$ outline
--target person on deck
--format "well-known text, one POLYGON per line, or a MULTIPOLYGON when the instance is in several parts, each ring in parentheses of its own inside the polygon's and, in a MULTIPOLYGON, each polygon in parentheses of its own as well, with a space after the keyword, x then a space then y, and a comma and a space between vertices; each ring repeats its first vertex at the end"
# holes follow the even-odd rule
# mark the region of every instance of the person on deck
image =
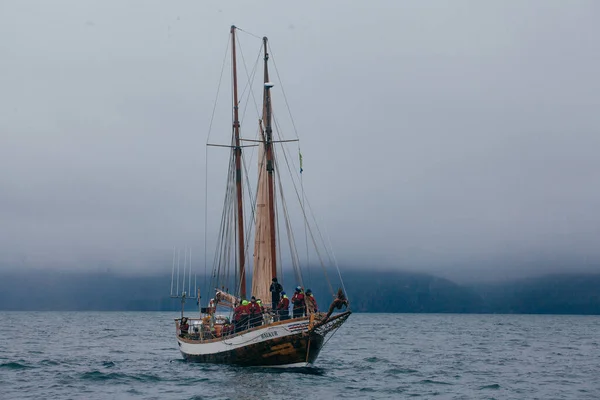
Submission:
POLYGON ((282 291, 283 293, 283 288, 281 284, 278 281, 276 277, 275 276, 272 280, 272 284, 270 286, 270 290, 272 298, 272 309, 276 309, 278 305, 280 300, 280 295, 282 291))
POLYGON ((257 302, 255 297, 253 296, 252 295, 250 304, 248 305, 248 309, 250 320, 250 327, 253 327, 260 326, 262 321, 262 311, 260 306, 257 302))
POLYGON ((261 324, 264 323, 265 323, 265 319, 266 311, 267 311, 262 303, 262 301, 261 299, 257 299, 256 301, 260 308, 261 312, 261 320, 262 318, 261 324))
POLYGON ((235 324, 234 330, 236 333, 244 330, 248 328, 249 311, 248 308, 249 303, 247 300, 243 300, 240 305, 237 306, 234 311, 234 326, 235 324))
POLYGON ((291 300, 293 307, 293 318, 303 317, 306 308, 305 301, 305 296, 300 285, 295 290, 295 292, 291 300))
POLYGON ((261 299, 256 299, 256 301, 260 308, 262 314, 265 314, 265 310, 266 311, 261 299))
POLYGON ((180 336, 182 337, 187 336, 189 332, 189 328, 188 319, 187 317, 183 317, 181 320, 180 325, 180 336))
POLYGON ((306 304, 309 313, 314 313, 318 312, 318 306, 316 300, 313 295, 311 289, 307 289, 306 292, 306 304))
POLYGON ((247 300, 243 300, 242 303, 243 308, 242 309, 242 329, 240 330, 245 330, 249 328, 249 324, 250 316, 249 306, 250 302, 247 300))
POLYGON ((286 291, 282 291, 281 293, 282 297, 277 307, 278 315, 280 320, 285 320, 289 319, 289 307, 290 301, 285 292, 286 291))
POLYGON ((242 309, 242 304, 240 303, 239 305, 235 307, 233 316, 234 332, 235 333, 236 333, 241 330, 240 327, 241 327, 242 309))

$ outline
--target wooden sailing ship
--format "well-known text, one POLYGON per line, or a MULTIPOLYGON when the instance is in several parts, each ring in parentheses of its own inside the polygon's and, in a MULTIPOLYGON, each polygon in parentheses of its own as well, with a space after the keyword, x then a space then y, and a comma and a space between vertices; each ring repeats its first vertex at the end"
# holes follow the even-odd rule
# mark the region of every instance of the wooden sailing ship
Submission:
MULTIPOLYGON (((283 191, 281 183, 276 187, 276 182, 282 179, 274 145, 292 140, 276 140, 274 136, 271 91, 273 84, 269 79, 269 50, 267 37, 262 39, 261 48, 264 63, 262 85, 263 103, 256 140, 247 140, 248 146, 243 145, 244 139, 240 137, 240 128, 236 47, 236 27, 232 26, 230 32, 233 112, 231 142, 223 147, 231 148, 226 196, 211 284, 216 290, 206 307, 200 307, 199 318, 184 317, 183 305, 186 293, 178 294, 182 300, 182 316, 175 320, 178 345, 184 359, 195 362, 231 364, 249 366, 292 367, 309 367, 315 362, 328 335, 333 334, 347 319, 351 312, 344 292, 341 288, 335 291, 331 285, 332 302, 326 312, 318 312, 307 295, 291 316, 290 311, 272 303, 270 288, 273 278, 284 278, 279 245, 278 218, 287 218, 288 210, 287 204, 277 200, 276 193, 283 191), (251 200, 254 246, 252 271, 251 296, 264 301, 259 313, 244 317, 240 315, 249 297, 246 288, 247 254, 250 241, 245 228, 245 206, 243 189, 245 165, 242 159, 244 147, 258 147, 258 167, 255 197, 251 200)), ((301 273, 297 271, 298 257, 290 244, 291 254, 289 261, 295 269, 297 281, 293 285, 299 293, 304 290, 301 273)), ((306 221, 306 209, 302 206, 302 215, 306 221)), ((290 231, 289 221, 285 220, 286 231, 290 231)))

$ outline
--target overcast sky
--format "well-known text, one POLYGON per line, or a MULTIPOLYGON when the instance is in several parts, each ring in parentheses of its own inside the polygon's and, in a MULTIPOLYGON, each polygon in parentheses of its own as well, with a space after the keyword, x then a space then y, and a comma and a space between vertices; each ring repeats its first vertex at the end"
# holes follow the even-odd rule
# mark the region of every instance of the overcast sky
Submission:
MULTIPOLYGON (((48 1, 0 0, 0 264, 7 266, 57 266, 92 269, 103 263, 126 269, 140 269, 158 259, 170 260, 172 246, 192 246, 199 258, 204 242, 204 209, 205 143, 230 24, 259 35, 268 35, 298 130, 304 159, 304 185, 314 209, 327 230, 341 265, 379 266, 437 271, 511 271, 532 268, 570 269, 600 266, 600 3, 593 1, 377 1, 361 2, 333 1, 48 1)), ((247 35, 239 35, 249 60, 258 52, 259 41, 247 35)))

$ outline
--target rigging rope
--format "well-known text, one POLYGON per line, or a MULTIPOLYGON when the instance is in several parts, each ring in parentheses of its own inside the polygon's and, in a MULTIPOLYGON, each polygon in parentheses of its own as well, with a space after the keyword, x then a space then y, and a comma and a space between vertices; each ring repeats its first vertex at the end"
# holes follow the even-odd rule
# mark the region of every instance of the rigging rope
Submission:
MULTIPOLYGON (((240 53, 242 58, 242 64, 246 73, 247 82, 242 92, 242 96, 248 87, 250 87, 249 96, 252 95, 253 101, 257 115, 260 119, 260 114, 256 98, 252 89, 252 83, 255 79, 257 71, 258 64, 261 56, 262 50, 262 45, 258 52, 257 57, 252 70, 250 74, 248 72, 243 52, 241 48, 241 44, 238 44, 238 48, 240 49, 240 53)), ((246 112, 247 106, 249 102, 246 103, 243 113, 242 122, 246 112)))
POLYGON ((261 40, 262 42, 262 37, 261 37, 250 32, 244 30, 236 26, 235 28, 239 31, 254 37, 261 40))
MULTIPOLYGON (((208 147, 205 146, 205 195, 205 211, 204 220, 205 224, 204 229, 204 278, 204 285, 206 286, 208 277, 207 270, 207 234, 208 220, 207 216, 208 200, 208 151, 208 147)), ((211 115, 206 143, 207 144, 209 143, 217 105, 224 71, 230 44, 230 39, 228 34, 228 38, 219 78, 213 108, 211 115)))
MULTIPOLYGON (((231 274, 232 268, 237 271, 238 265, 237 242, 239 238, 236 234, 237 222, 235 187, 235 159, 232 151, 230 156, 226 190, 217 242, 217 251, 214 256, 213 273, 214 287, 229 285, 232 274, 236 293, 240 292, 241 284, 238 273, 231 274)), ((309 281, 311 280, 310 255, 308 247, 309 237, 315 250, 317 258, 323 269, 326 281, 333 295, 334 291, 326 271, 324 256, 336 267, 343 290, 346 292, 333 249, 329 249, 331 242, 326 243, 304 189, 303 176, 296 167, 294 160, 286 146, 282 146, 283 155, 300 208, 304 224, 304 240, 306 247, 306 265, 309 281), (321 239, 322 245, 317 245, 317 237, 321 239), (309 222, 309 215, 313 218, 309 222)), ((273 161, 275 168, 277 187, 273 200, 276 215, 283 217, 289 246, 292 266, 298 282, 303 285, 302 272, 300 266, 300 259, 296 245, 290 217, 290 211, 284 194, 282 176, 279 170, 279 159, 275 157, 275 150, 273 145, 273 161), (278 197, 281 202, 278 206, 278 197)), ((258 179, 256 190, 253 194, 248 171, 254 155, 254 148, 247 157, 246 151, 241 158, 247 195, 250 201, 243 206, 250 216, 244 224, 246 228, 244 254, 249 255, 253 227, 256 223, 256 204, 258 196, 258 179)), ((237 40, 238 46, 247 80, 236 107, 244 103, 240 124, 244 119, 252 96, 256 114, 261 117, 257 100, 253 90, 253 83, 256 79, 263 46, 259 50, 257 57, 249 72, 241 46, 241 41, 237 40)), ((276 63, 270 45, 268 47, 271 57, 296 138, 300 138, 296 126, 276 63)), ((209 143, 229 47, 228 41, 220 75, 215 102, 211 117, 207 142, 209 143)), ((279 245, 277 250, 278 268, 283 280, 283 265, 280 224, 276 223, 276 233, 279 245)), ((284 140, 284 136, 274 112, 272 112, 274 132, 280 140, 284 140)), ((206 151, 205 204, 208 205, 208 148, 206 151)), ((205 234, 204 242, 205 252, 205 281, 207 274, 207 235, 205 234)), ((207 232, 208 206, 205 207, 205 232, 207 232)), ((237 30, 260 39, 261 38, 237 27, 237 30)), ((246 261, 245 275, 248 276, 250 261, 246 261)), ((260 126, 257 131, 260 137, 260 126)), ((300 155, 300 145, 297 151, 300 155)))
MULTIPOLYGON (((311 269, 309 256, 308 237, 308 221, 305 219, 303 219, 304 223, 304 237, 306 252, 306 266, 308 273, 308 278, 309 282, 312 282, 311 275, 311 269)), ((302 167, 302 157, 299 144, 298 145, 299 154, 300 160, 300 179, 302 198, 302 207, 305 208, 305 194, 303 182, 302 167)))
POLYGON ((285 104, 289 114, 296 138, 300 139, 299 138, 298 134, 294 120, 285 92, 282 79, 280 77, 278 69, 276 64, 275 59, 270 43, 267 43, 270 56, 272 60, 277 77, 280 83, 281 88, 285 104))
POLYGON ((210 140, 210 136, 212 131, 212 127, 219 96, 221 84, 227 58, 228 50, 229 50, 230 40, 228 40, 225 52, 225 55, 223 59, 221 71, 218 84, 217 91, 211 116, 207 140, 207 144, 208 144, 210 140))
MULTIPOLYGON (((204 282, 203 286, 206 288, 208 278, 207 271, 207 240, 208 234, 207 236, 208 228, 208 190, 208 146, 205 146, 205 195, 204 226, 204 282)), ((200 303, 200 299, 198 299, 199 305, 200 303)))
MULTIPOLYGON (((293 268, 296 275, 296 279, 302 287, 304 285, 302 275, 300 268, 299 257, 296 249, 294 236, 291 227, 290 221, 289 214, 287 210, 287 204, 283 195, 283 189, 280 177, 278 181, 280 187, 281 197, 282 197, 281 201, 283 206, 284 219, 289 242, 291 259, 293 268)), ((277 163, 276 165, 277 169, 279 167, 277 163)))
MULTIPOLYGON (((268 47, 269 53, 272 60, 277 77, 279 81, 284 99, 296 138, 299 138, 298 132, 296 126, 285 92, 282 79, 281 78, 276 63, 274 54, 269 42, 268 47)), ((304 201, 306 198, 304 189, 302 176, 300 176, 302 197, 301 203, 305 221, 305 229, 308 223, 305 213, 304 215, 305 206, 304 201)), ((340 281, 345 293, 347 293, 343 282, 337 261, 334 255, 332 264, 335 265, 340 281)), ((312 217, 315 223, 316 228, 324 244, 324 242, 318 224, 316 223, 316 219, 309 202, 306 200, 312 217)), ((306 239, 307 249, 307 267, 309 274, 309 281, 310 279, 310 267, 308 264, 308 242, 306 239)), ((331 257, 326 246, 324 247, 331 264, 331 257)), ((273 117, 276 127, 277 125, 274 114, 273 117)), ((329 242, 329 246, 333 252, 330 240, 329 242)), ((300 166, 300 175, 302 172, 302 166, 300 166)), ((299 150, 300 153, 300 146, 298 146, 299 150)), ((285 155, 285 149, 284 151, 284 157, 285 155)))
MULTIPOLYGON (((324 275, 329 287, 331 294, 334 294, 334 291, 326 271, 325 265, 322 258, 313 233, 309 224, 308 226, 308 230, 318 258, 323 269, 324 275)), ((293 173, 290 167, 290 162, 287 155, 284 146, 284 150, 283 152, 285 161, 288 168, 295 192, 302 211, 303 216, 307 221, 306 211, 302 204, 296 183, 293 177, 293 173)), ((276 131, 279 135, 281 131, 278 124, 277 119, 273 115, 274 124, 276 128, 276 131)), ((291 164, 295 166, 292 159, 291 164)), ((325 247, 325 251, 327 255, 327 250, 325 247)), ((316 227, 318 231, 318 224, 316 227)), ((307 199, 307 203, 310 205, 307 199)), ((316 219, 315 222, 316 225, 316 219)))

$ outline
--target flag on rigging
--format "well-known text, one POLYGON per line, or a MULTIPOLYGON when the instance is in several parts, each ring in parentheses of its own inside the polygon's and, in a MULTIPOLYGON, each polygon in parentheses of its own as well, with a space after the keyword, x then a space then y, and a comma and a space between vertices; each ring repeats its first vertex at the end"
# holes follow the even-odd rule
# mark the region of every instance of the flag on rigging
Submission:
POLYGON ((304 172, 303 171, 303 158, 301 153, 299 150, 299 155, 300 169, 300 173, 304 172))

